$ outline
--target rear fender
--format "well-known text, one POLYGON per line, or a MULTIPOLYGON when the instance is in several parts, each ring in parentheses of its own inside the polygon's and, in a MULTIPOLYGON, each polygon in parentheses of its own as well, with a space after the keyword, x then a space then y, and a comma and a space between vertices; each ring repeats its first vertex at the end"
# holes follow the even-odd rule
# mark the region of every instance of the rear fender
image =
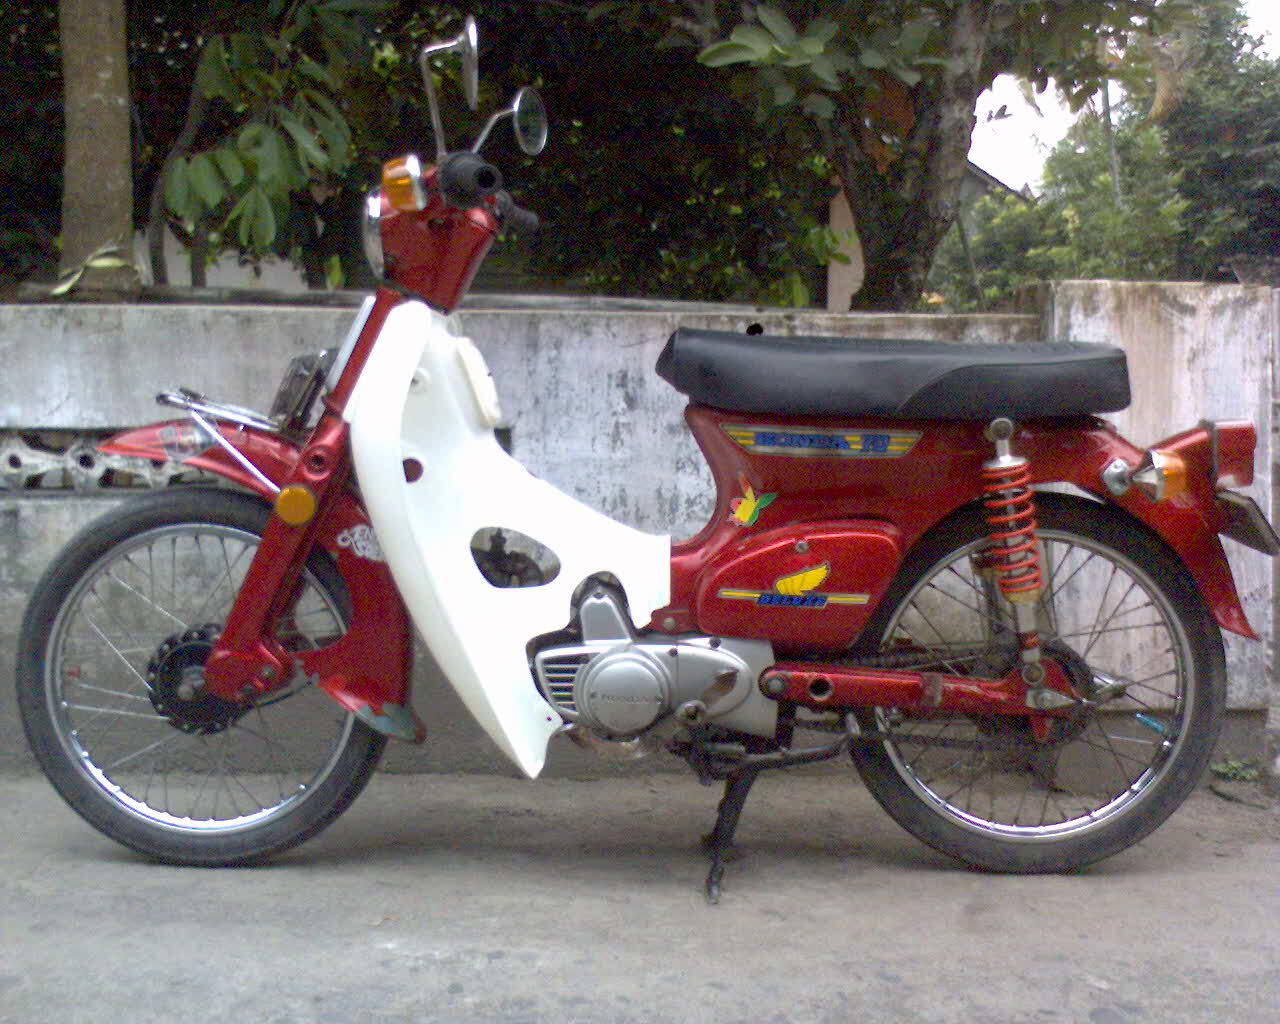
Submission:
POLYGON ((112 436, 97 446, 103 453, 149 460, 157 465, 171 462, 219 476, 272 501, 300 452, 297 446, 263 430, 222 422, 216 424, 222 438, 249 460, 274 486, 269 487, 232 457, 202 426, 189 419, 179 419, 144 426, 112 436))
POLYGON ((1092 429, 1065 442, 1055 431, 1030 431, 1026 453, 1032 461, 1036 483, 1068 482, 1108 503, 1117 505, 1159 535, 1175 551, 1192 576, 1220 627, 1253 640, 1260 639, 1247 620, 1219 533, 1229 528, 1229 520, 1217 499, 1217 486, 1243 486, 1252 480, 1253 443, 1256 438, 1247 424, 1221 424, 1222 431, 1207 423, 1166 439, 1151 447, 1180 456, 1187 465, 1185 492, 1157 503, 1135 486, 1118 496, 1108 490, 1102 474, 1117 459, 1136 470, 1146 453, 1126 441, 1108 424, 1096 420, 1092 429))
MULTIPOLYGON (((351 603, 352 621, 345 635, 334 643, 298 655, 303 671, 337 702, 379 732, 418 743, 425 738, 426 728, 411 707, 412 632, 410 622, 362 504, 348 491, 335 502, 316 532, 316 542, 334 559, 346 585, 351 603)), ((257 468, 272 486, 248 471, 202 427, 189 420, 174 420, 146 426, 115 435, 98 446, 104 453, 140 458, 159 463, 171 461, 218 476, 255 493, 270 503, 299 455, 297 445, 263 430, 218 422, 220 435, 257 468)))

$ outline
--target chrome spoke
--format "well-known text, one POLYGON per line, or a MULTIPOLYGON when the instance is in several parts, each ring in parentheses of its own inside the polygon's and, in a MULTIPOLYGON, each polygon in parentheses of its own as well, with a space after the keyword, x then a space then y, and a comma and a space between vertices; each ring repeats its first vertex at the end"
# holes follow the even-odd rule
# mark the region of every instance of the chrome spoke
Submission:
MULTIPOLYGON (((171 831, 210 834, 224 828, 241 829, 279 817, 310 796, 335 769, 356 722, 318 689, 303 687, 271 703, 276 713, 257 708, 221 721, 199 695, 190 703, 190 721, 183 721, 185 703, 172 692, 177 682, 164 660, 192 626, 218 626, 217 608, 230 608, 259 538, 236 527, 194 523, 155 528, 109 550, 82 577, 68 596, 49 639, 46 682, 55 697, 54 722, 73 765, 123 813, 171 831), (154 710, 148 676, 153 676, 165 712, 154 710)), ((336 598, 308 571, 293 609, 280 620, 278 640, 299 653, 339 639, 347 630, 336 598)))
MULTIPOLYGON (((1092 830, 1128 804, 1167 762, 1186 713, 1188 655, 1175 615, 1154 582, 1125 557, 1076 536, 1042 530, 1046 582, 1039 615, 1050 657, 1055 643, 1079 652, 1108 710, 1081 708, 1078 719, 1051 719, 1035 733, 1026 718, 955 715, 940 719, 894 722, 885 714, 879 727, 900 737, 885 746, 902 779, 939 813, 1013 839, 1092 830), (1135 719, 1126 706, 1156 717, 1157 725, 1135 719), (1168 729, 1165 739, 1147 731, 1168 729)), ((886 630, 884 652, 895 653, 908 644, 919 648, 910 659, 913 666, 941 665, 958 674, 978 662, 1007 663, 1016 650, 1000 641, 1011 630, 1002 597, 987 600, 971 567, 984 544, 975 541, 939 562, 906 598, 886 630), (975 649, 974 638, 989 649, 975 649), (930 642, 917 639, 923 630, 930 642)))

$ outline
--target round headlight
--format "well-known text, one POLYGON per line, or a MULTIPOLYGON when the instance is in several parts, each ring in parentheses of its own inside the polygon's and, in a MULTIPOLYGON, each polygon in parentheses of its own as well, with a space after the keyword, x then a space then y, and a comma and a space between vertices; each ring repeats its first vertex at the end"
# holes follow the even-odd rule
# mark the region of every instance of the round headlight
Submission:
POLYGON ((375 275, 380 279, 384 276, 384 259, 381 233, 382 195, 381 189, 374 189, 364 200, 362 216, 362 239, 364 251, 368 262, 375 275))

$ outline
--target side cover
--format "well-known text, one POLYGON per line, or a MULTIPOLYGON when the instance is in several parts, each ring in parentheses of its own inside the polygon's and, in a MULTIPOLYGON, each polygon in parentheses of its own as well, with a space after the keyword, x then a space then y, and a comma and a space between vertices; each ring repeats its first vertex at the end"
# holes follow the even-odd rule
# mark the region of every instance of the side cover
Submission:
POLYGON ((670 591, 670 538, 650 536, 614 522, 536 478, 502 450, 492 434, 500 419, 495 391, 482 357, 470 340, 459 335, 451 321, 420 303, 407 301, 390 314, 346 409, 358 482, 379 541, 412 618, 440 667, 481 726, 528 777, 536 777, 543 767, 547 742, 563 721, 535 690, 524 645, 531 637, 563 628, 569 620, 572 594, 586 577, 607 571, 619 580, 627 594, 633 618, 645 624, 651 611, 668 603, 670 591), (554 580, 540 587, 496 589, 482 577, 471 555, 472 536, 489 526, 521 532, 553 550, 562 567, 554 580))

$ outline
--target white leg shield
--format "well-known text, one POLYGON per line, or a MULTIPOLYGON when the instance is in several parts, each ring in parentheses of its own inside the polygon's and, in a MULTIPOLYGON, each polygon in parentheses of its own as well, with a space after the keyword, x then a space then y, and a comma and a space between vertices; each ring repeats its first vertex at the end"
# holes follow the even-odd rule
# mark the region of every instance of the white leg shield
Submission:
POLYGON ((566 626, 573 592, 585 577, 607 571, 622 583, 638 626, 647 623, 651 611, 668 603, 670 591, 670 538, 647 535, 611 520, 533 476, 498 446, 492 430, 500 421, 496 392, 480 352, 447 318, 418 302, 406 302, 391 312, 346 409, 358 482, 381 548, 417 628, 443 671, 479 724, 528 777, 536 777, 543 767, 548 739, 562 726, 560 715, 539 695, 531 676, 525 646, 531 637, 566 626), (498 589, 484 580, 471 554, 472 537, 487 526, 517 531, 545 545, 557 555, 562 569, 552 582, 538 587, 498 589), (413 483, 406 479, 405 460, 416 460, 423 472, 413 483))

